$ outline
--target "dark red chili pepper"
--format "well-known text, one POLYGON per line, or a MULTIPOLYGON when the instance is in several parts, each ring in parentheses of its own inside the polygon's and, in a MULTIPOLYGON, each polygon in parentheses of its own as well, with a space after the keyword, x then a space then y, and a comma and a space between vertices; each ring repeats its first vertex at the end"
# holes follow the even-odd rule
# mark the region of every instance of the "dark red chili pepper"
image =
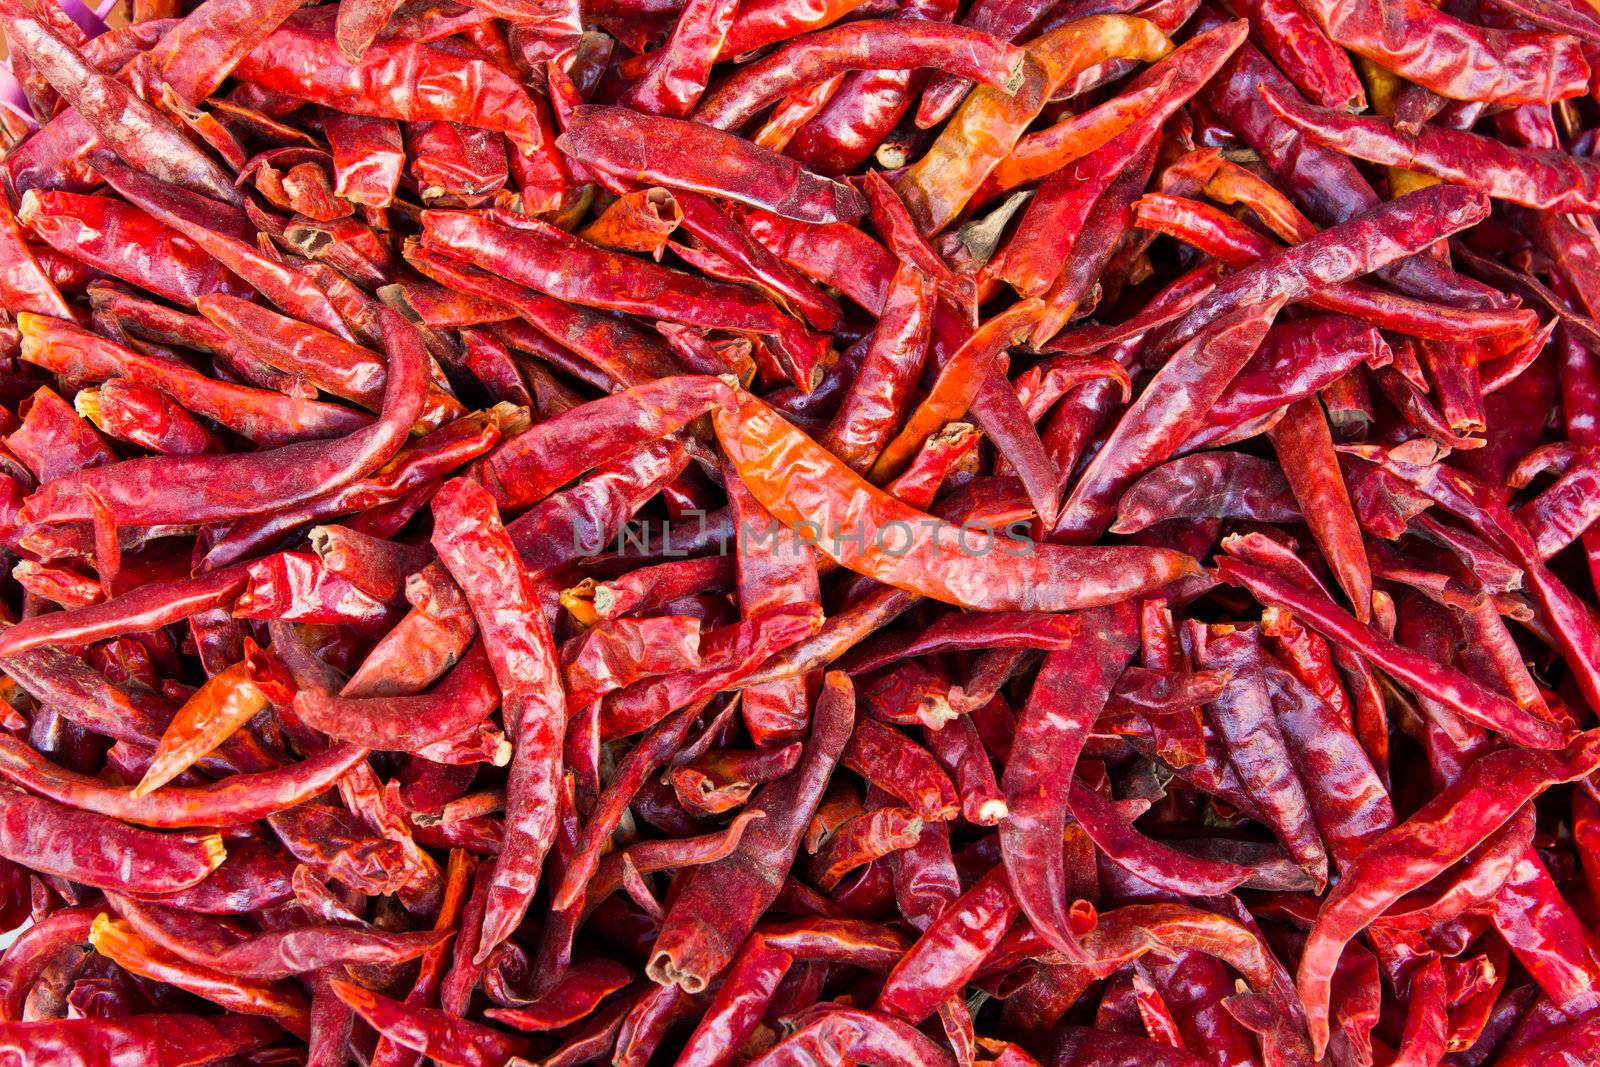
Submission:
POLYGON ((1590 160, 1557 152, 1510 148, 1493 139, 1466 132, 1426 126, 1413 135, 1399 132, 1383 119, 1329 113, 1269 92, 1265 100, 1278 116, 1319 143, 1356 157, 1448 178, 1495 197, 1551 211, 1593 211, 1600 195, 1595 186, 1600 177, 1590 160))

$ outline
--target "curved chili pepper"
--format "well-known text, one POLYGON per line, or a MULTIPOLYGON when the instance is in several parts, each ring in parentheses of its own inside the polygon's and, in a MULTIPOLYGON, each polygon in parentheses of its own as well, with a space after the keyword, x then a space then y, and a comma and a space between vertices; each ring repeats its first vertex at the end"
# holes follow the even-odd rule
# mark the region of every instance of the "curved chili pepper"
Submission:
POLYGON ((0 301, 13 312, 29 312, 62 318, 70 317, 71 312, 60 292, 25 241, 16 216, 9 202, 0 206, 0 247, 4 247, 6 267, 0 271, 0 301))
POLYGON ((1266 673, 1269 691, 1277 722, 1330 856, 1343 867, 1379 833, 1393 825, 1395 818, 1393 804, 1370 761, 1357 742, 1352 724, 1341 720, 1336 712, 1302 683, 1269 664, 1266 673))
POLYGON ((899 732, 870 719, 864 719, 858 723, 849 744, 841 757, 842 764, 856 771, 878 788, 905 801, 923 818, 933 821, 944 821, 954 817, 960 807, 953 785, 929 754, 899 732))
POLYGON ((1010 92, 1021 88, 1023 51, 976 29, 922 20, 856 21, 793 39, 758 62, 744 66, 701 102, 694 119, 721 129, 737 129, 769 103, 803 85, 821 81, 843 71, 933 67, 1010 92))
MULTIPOLYGON (((95 268, 183 304, 192 304, 196 297, 210 292, 227 291, 248 297, 252 289, 173 228, 132 205, 108 198, 74 193, 29 190, 19 206, 16 220, 53 248, 95 268)), ((63 318, 68 317, 61 309, 45 312, 63 318)), ((19 260, 15 272, 27 261, 19 260)))
POLYGON ((896 188, 925 232, 938 232, 959 212, 990 172, 1010 151, 1054 91, 1076 74, 1112 56, 1152 60, 1159 59, 1171 50, 1171 43, 1153 24, 1138 18, 1107 15, 1083 19, 1041 37, 1025 48, 1032 62, 1024 64, 1023 84, 1010 94, 986 85, 969 95, 926 155, 906 169, 896 182, 896 188))
POLYGON ((1266 102, 1280 118, 1324 146, 1370 161, 1415 170, 1480 190, 1486 195, 1545 210, 1591 212, 1600 204, 1599 177, 1590 161, 1551 151, 1510 148, 1493 139, 1466 132, 1426 125, 1414 133, 1402 133, 1383 119, 1331 113, 1264 91, 1266 102))
POLYGON ((1140 478, 1124 492, 1118 504, 1118 517, 1109 530, 1115 533, 1133 533, 1160 522, 1178 518, 1220 517, 1248 519, 1261 522, 1278 523, 1299 521, 1301 512, 1281 471, 1267 461, 1239 452, 1222 451, 1193 454, 1162 464, 1140 478))
POLYGON ((1536 853, 1528 848, 1515 864, 1508 879, 1496 895, 1490 913, 1496 928, 1519 960, 1554 1003, 1566 1011, 1581 1013, 1592 1011, 1596 1000, 1594 975, 1597 967, 1592 951, 1586 951, 1581 936, 1582 922, 1569 906, 1536 853))
POLYGON ((1333 441, 1324 413, 1314 400, 1307 398, 1289 405, 1283 417, 1269 433, 1290 485, 1317 542, 1354 609, 1358 622, 1368 620, 1373 594, 1371 570, 1361 543, 1361 533, 1343 481, 1339 476, 1333 441))
POLYGON ((305 688, 295 695, 295 712, 311 727, 372 749, 413 752, 462 733, 485 719, 500 704, 500 691, 495 685, 487 656, 480 642, 469 651, 431 693, 419 696, 336 697, 305 688))
POLYGON ((932 279, 912 265, 902 264, 897 270, 880 312, 878 325, 861 366, 819 442, 859 474, 871 469, 893 436, 909 405, 911 387, 924 359, 931 328, 934 293, 932 279))
POLYGON ((1559 748, 1566 740, 1563 732, 1448 667, 1405 649, 1363 626, 1323 597, 1267 569, 1229 557, 1219 561, 1219 576, 1246 585, 1266 600, 1293 613, 1299 620, 1328 638, 1353 647, 1417 692, 1437 698, 1470 720, 1518 738, 1521 743, 1542 748, 1559 748))
POLYGON ((369 508, 380 509, 387 505, 403 504, 418 493, 429 493, 438 480, 455 468, 492 449, 501 439, 502 429, 515 427, 502 410, 493 409, 463 418, 404 448, 375 472, 330 493, 320 495, 299 506, 236 522, 207 554, 203 562, 206 568, 226 567, 303 524, 369 508))
POLYGON ((448 1012, 393 1000, 349 982, 333 979, 330 984, 334 993, 380 1033, 400 1044, 429 1056, 443 1056, 466 1067, 503 1067, 528 1046, 525 1039, 468 1021, 448 1012))
POLYGON ((1259 350, 1232 381, 1212 409, 1206 427, 1193 434, 1183 447, 1183 451, 1232 441, 1253 423, 1280 407, 1325 389, 1362 363, 1370 367, 1385 365, 1393 356, 1382 334, 1371 326, 1342 316, 1309 316, 1271 329, 1259 350))
POLYGON ((83 521, 86 517, 84 492, 93 489, 122 523, 164 523, 166 515, 181 515, 179 522, 243 517, 301 503, 340 487, 376 470, 398 450, 423 409, 427 356, 412 327, 386 308, 380 312, 392 371, 385 386, 383 410, 377 422, 336 442, 304 442, 257 454, 195 457, 168 456, 131 460, 49 483, 25 505, 34 522, 83 521), (228 497, 203 490, 226 485, 228 497))
POLYGON ((247 643, 246 658, 214 675, 180 707, 160 739, 143 778, 133 788, 129 797, 140 800, 181 773, 270 703, 269 693, 281 694, 285 680, 274 676, 273 667, 253 644, 247 643))
POLYGON ((1019 910, 1003 867, 997 867, 947 908, 922 934, 890 972, 879 995, 876 1008, 916 1024, 926 1018, 948 994, 965 985, 1003 935, 1019 910))
POLYGON ((775 254, 815 280, 834 287, 865 308, 876 313, 883 307, 896 265, 895 257, 879 243, 854 226, 841 223, 809 225, 766 211, 750 210, 741 213, 742 221, 754 238, 775 254))
POLYGON ((149 1013, 117 1018, 62 1018, 0 1024, 0 1046, 28 1055, 45 1048, 65 1062, 92 1062, 94 1058, 122 1058, 132 1062, 159 1063, 164 1059, 176 1062, 203 1062, 248 1053, 270 1042, 283 1031, 269 1019, 168 1013, 149 1013))
POLYGON ((818 29, 845 16, 861 4, 861 0, 810 0, 797 4, 776 3, 772 0, 753 0, 741 6, 736 20, 723 44, 721 57, 730 57, 743 54, 805 31, 818 29))
POLYGON ((17 318, 23 341, 22 358, 49 369, 93 382, 119 378, 161 390, 188 410, 211 419, 265 446, 280 446, 298 440, 336 436, 353 431, 367 421, 364 416, 341 407, 208 378, 179 363, 139 353, 81 329, 66 321, 22 313, 17 318))
POLYGON ((724 381, 704 376, 682 375, 637 387, 601 400, 598 405, 585 405, 580 416, 562 417, 541 422, 498 447, 483 463, 500 506, 508 508, 526 507, 597 464, 610 455, 667 436, 715 406, 732 407, 737 397, 724 381))
POLYGON ((991 366, 998 355, 1034 326, 1042 309, 1037 301, 1026 301, 983 324, 967 338, 942 366, 929 393, 915 408, 898 434, 886 444, 867 475, 867 479, 879 485, 900 472, 920 443, 947 423, 963 417, 977 395, 984 377, 984 369, 991 366))
MULTIPOLYGON (((156 827, 202 827, 247 823, 314 797, 367 757, 365 750, 352 745, 335 746, 307 759, 279 769, 233 775, 216 782, 198 786, 167 786, 150 796, 134 797, 131 791, 58 767, 14 738, 0 738, 0 774, 53 799, 102 815, 156 827)), ((134 891, 157 892, 153 890, 132 887, 134 891)))
POLYGON ((797 384, 808 390, 812 385, 811 374, 827 344, 825 337, 814 336, 768 302, 740 287, 704 280, 592 246, 553 228, 534 223, 510 227, 460 213, 428 212, 423 215, 424 245, 463 259, 562 300, 703 326, 739 329, 775 335, 788 357, 797 384), (575 271, 580 259, 587 265, 584 272, 575 271), (582 285, 575 283, 580 272, 586 275, 582 285))
POLYGON ((179 621, 199 611, 230 605, 249 579, 241 567, 218 571, 201 578, 148 584, 106 601, 70 611, 32 617, 0 632, 0 655, 9 657, 49 644, 79 645, 120 634, 145 631, 179 621))
POLYGON ((532 116, 533 104, 514 79, 484 60, 460 56, 424 43, 391 37, 376 39, 357 62, 349 60, 336 42, 332 23, 311 18, 291 18, 238 63, 234 75, 247 82, 353 114, 410 121, 457 121, 504 133, 529 154, 543 147, 542 123, 532 116))
POLYGON ((923 820, 914 812, 906 808, 884 807, 852 817, 832 832, 808 865, 809 880, 825 891, 833 891, 848 874, 915 844, 923 830, 923 820))
POLYGON ((648 56, 649 68, 628 87, 622 101, 635 111, 678 118, 687 117, 705 90, 714 64, 736 17, 737 5, 724 0, 691 0, 685 4, 665 45, 648 56))
POLYGON ((762 1067, 788 1067, 821 1059, 848 1058, 857 1062, 882 1067, 897 1063, 918 1067, 953 1067, 954 1060, 928 1038, 901 1020, 880 1013, 851 1008, 831 1007, 822 1009, 787 1037, 751 1062, 762 1067))
POLYGON ((1160 550, 1071 548, 1026 542, 1019 554, 1001 558, 1003 547, 981 556, 960 548, 961 529, 901 505, 868 485, 798 431, 786 426, 760 401, 747 396, 736 413, 718 413, 717 434, 748 488, 776 518, 787 523, 812 522, 824 530, 816 548, 840 564, 880 581, 950 603, 989 610, 1070 610, 1118 600, 1190 573, 1186 556, 1160 550), (875 539, 890 528, 908 531, 893 553, 867 545, 849 549, 841 534, 875 539), (1112 564, 1119 568, 1115 582, 1088 573, 1112 564))
MULTIPOLYGON (((387 376, 386 364, 370 352, 326 332, 223 293, 197 298, 196 307, 207 319, 229 333, 240 345, 250 347, 270 366, 286 374, 298 376, 330 394, 349 399, 372 411, 380 410, 387 376)), ((417 430, 425 433, 466 414, 460 402, 430 383, 417 430)))
POLYGON ((1137 648, 1137 613, 1127 605, 1096 610, 1080 621, 1080 635, 1064 649, 1048 654, 1016 728, 1022 743, 1014 744, 1001 779, 1009 815, 1000 825, 1001 854, 1020 908, 1043 940, 1070 958, 1082 956, 1066 898, 1066 879, 1060 842, 1068 812, 1068 793, 1081 744, 1122 670, 1137 648))
POLYGON ((1237 865, 1194 857, 1141 835, 1114 803, 1107 800, 1078 780, 1072 784, 1069 802, 1072 816, 1082 825, 1086 834, 1107 856, 1151 884, 1177 892, 1208 895, 1229 891, 1251 877, 1251 870, 1237 865))
POLYGON ((222 443, 175 401, 155 389, 134 383, 114 379, 96 390, 82 390, 74 400, 75 407, 102 432, 151 451, 163 454, 194 455, 221 452, 222 443))
POLYGON ((728 198, 806 223, 853 222, 865 212, 865 202, 853 189, 806 172, 787 159, 709 127, 674 119, 644 120, 621 108, 579 107, 557 145, 582 161, 636 182, 665 185, 728 198), (743 179, 736 185, 729 185, 719 168, 706 168, 705 161, 724 158, 731 153, 741 158, 743 179))
MULTIPOLYGON (((1113 498, 1123 492, 1137 475, 1171 455, 1190 420, 1206 410, 1255 353, 1282 304, 1275 300, 1225 316, 1176 351, 1148 384, 1080 478, 1064 504, 1054 536, 1096 536, 1110 524, 1113 498)), ((1206 306, 1204 301, 1189 315, 1193 316, 1206 306)))
POLYGON ((112 161, 109 157, 95 156, 95 171, 114 189, 159 222, 176 231, 271 300, 309 322, 346 338, 351 333, 325 293, 301 272, 260 253, 246 238, 253 229, 241 214, 224 203, 196 195, 177 186, 163 183, 112 161))
POLYGON ((32 68, 46 78, 71 108, 86 120, 100 140, 130 164, 158 179, 182 185, 208 197, 240 206, 242 199, 227 173, 179 132, 165 116, 126 85, 94 69, 71 43, 54 34, 43 22, 16 8, 5 13, 7 38, 27 56, 32 68))
POLYGON ((222 863, 227 854, 221 838, 215 834, 164 835, 128 826, 102 815, 79 810, 7 787, 4 813, 0 818, 0 855, 43 872, 105 889, 146 893, 178 892, 197 885, 222 863))
POLYGON ((829 673, 813 714, 812 731, 799 767, 789 775, 760 789, 748 808, 766 814, 744 836, 737 851, 722 860, 693 869, 664 919, 646 970, 658 984, 675 984, 687 992, 701 992, 725 969, 751 928, 775 899, 824 786, 852 733, 854 695, 849 680, 840 673, 829 673))
POLYGON ((412 933, 390 933, 334 927, 302 927, 263 934, 211 951, 189 942, 183 943, 183 951, 193 954, 191 959, 219 971, 247 979, 268 980, 289 977, 336 963, 398 963, 413 959, 441 943, 447 932, 423 931, 412 933))
POLYGON ((55 911, 21 931, 0 958, 0 1018, 7 1022, 21 1021, 26 996, 52 959, 68 946, 88 944, 90 925, 102 909, 96 903, 55 911))
POLYGON ((774 607, 733 626, 713 630, 702 638, 700 666, 642 680, 606 697, 600 710, 600 730, 605 739, 625 736, 651 726, 674 711, 710 698, 718 691, 736 685, 774 653, 815 632, 820 624, 821 608, 815 603, 802 602, 774 607))

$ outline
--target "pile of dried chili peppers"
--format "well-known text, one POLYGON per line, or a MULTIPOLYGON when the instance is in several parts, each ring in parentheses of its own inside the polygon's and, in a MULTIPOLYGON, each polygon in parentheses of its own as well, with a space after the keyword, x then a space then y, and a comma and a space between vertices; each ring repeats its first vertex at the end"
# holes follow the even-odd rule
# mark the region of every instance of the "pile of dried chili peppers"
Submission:
POLYGON ((0 615, 0 1063, 25 1067, 132 1065, 870 1067, 1533 1067, 1600 1062, 1600 39, 1600 0, 540 0, 135 0, 108 23, 77 0, 0 0, 0 615))

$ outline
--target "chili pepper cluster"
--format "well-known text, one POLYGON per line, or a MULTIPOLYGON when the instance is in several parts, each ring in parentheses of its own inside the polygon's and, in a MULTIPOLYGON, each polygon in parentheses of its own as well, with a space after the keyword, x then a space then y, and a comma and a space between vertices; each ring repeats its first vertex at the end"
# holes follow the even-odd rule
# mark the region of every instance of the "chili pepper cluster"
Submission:
POLYGON ((420 0, 134 0, 113 29, 76 0, 0 0, 0 555, 0 1060, 23 1067, 123 1065, 874 1067, 1522 1067, 1600 1062, 1600 164, 1600 5, 1590 0, 420 0))

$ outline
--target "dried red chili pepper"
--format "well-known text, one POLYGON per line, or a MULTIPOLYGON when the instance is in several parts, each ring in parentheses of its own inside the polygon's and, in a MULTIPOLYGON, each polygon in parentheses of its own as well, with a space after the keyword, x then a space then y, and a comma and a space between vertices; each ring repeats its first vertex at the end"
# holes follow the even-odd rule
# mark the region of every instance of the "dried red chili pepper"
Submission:
POLYGON ((1337 44, 1368 57, 1413 82, 1453 99, 1497 101, 1507 103, 1548 102, 1587 90, 1588 66, 1575 40, 1556 34, 1491 30, 1463 22, 1425 4, 1404 2, 1389 7, 1377 2, 1358 2, 1343 7, 1328 0, 1313 0, 1305 6, 1337 44))
POLYGON ((494 869, 475 962, 481 964, 520 921, 537 886, 539 871, 554 832, 554 811, 560 764, 559 737, 567 719, 555 651, 529 582, 489 494, 476 484, 460 480, 446 484, 434 498, 435 527, 433 543, 472 607, 502 695, 508 733, 515 745, 508 784, 508 835, 494 869))
POLYGON ((694 869, 664 919, 647 970, 659 984, 675 984, 689 992, 701 992, 726 967, 760 915, 777 896, 813 809, 852 732, 854 693, 846 677, 835 672, 826 678, 814 711, 812 730, 800 765, 790 775, 763 788, 751 801, 750 810, 761 811, 767 816, 746 833, 737 851, 724 859, 694 869))
POLYGON ((339 488, 376 470, 397 451, 423 408, 427 356, 412 328, 392 312, 384 311, 384 333, 394 370, 385 387, 383 413, 375 423, 335 443, 306 442, 259 454, 194 457, 171 456, 130 460, 97 471, 48 482, 26 507, 33 522, 78 522, 87 517, 84 493, 92 488, 120 523, 147 524, 167 521, 164 515, 179 515, 183 521, 239 518, 297 504, 339 488), (201 485, 228 486, 228 495, 206 493, 201 485))
POLYGON ((822 527, 818 549, 841 564, 878 580, 955 604, 992 610, 1068 610, 1116 600, 1181 577, 1190 567, 1182 554, 1140 549, 1075 549, 1030 543, 1005 559, 961 549, 961 529, 901 505, 860 479, 753 397, 745 399, 736 413, 718 415, 717 433, 750 491, 779 519, 793 523, 804 519, 822 527), (875 539, 891 527, 907 532, 903 541, 883 546, 847 542, 843 537, 875 539), (1106 567, 1117 567, 1115 584, 1129 583, 1115 590, 1100 577, 1088 577, 1091 569, 1104 576, 1106 567), (805 456, 803 467, 781 470, 772 463, 780 455, 792 463, 805 456))

